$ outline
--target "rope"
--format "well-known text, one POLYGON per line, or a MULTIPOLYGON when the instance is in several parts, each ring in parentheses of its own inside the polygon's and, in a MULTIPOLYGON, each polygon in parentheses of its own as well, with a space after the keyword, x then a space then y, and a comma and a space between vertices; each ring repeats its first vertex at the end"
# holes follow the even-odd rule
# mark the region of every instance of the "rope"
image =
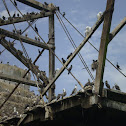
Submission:
MULTIPOLYGON (((63 29, 66 34, 74 49, 78 48, 77 47, 69 32, 66 27, 59 14, 57 12, 56 15, 63 29)), ((82 63, 89 74, 92 80, 94 80, 94 78, 88 67, 81 54, 80 53, 79 51, 78 55, 82 63)))
MULTIPOLYGON (((84 38, 85 38, 83 34, 69 21, 65 16, 64 17, 60 11, 59 12, 64 18, 76 31, 84 38)), ((115 68, 125 77, 126 77, 126 76, 123 72, 118 69, 117 68, 110 60, 106 58, 107 61, 115 68)), ((100 51, 88 40, 88 43, 98 52, 100 51)))

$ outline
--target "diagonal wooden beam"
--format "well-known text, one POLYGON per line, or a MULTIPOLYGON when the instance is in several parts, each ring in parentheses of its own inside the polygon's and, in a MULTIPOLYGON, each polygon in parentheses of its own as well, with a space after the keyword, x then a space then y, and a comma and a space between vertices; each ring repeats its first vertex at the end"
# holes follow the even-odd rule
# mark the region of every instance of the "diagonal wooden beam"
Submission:
POLYGON ((32 7, 40 10, 51 11, 52 9, 50 7, 43 4, 37 1, 33 0, 16 0, 18 1, 32 7))
POLYGON ((118 24, 114 30, 110 33, 109 42, 110 44, 110 42, 118 33, 126 24, 126 17, 124 17, 124 19, 118 24))
POLYGON ((97 29, 103 21, 104 16, 105 12, 101 17, 92 28, 91 32, 89 33, 81 43, 76 49, 70 57, 68 61, 66 61, 66 62, 63 66, 59 71, 59 72, 56 77, 53 78, 50 82, 45 88, 42 93, 42 95, 44 95, 54 83, 63 72, 65 69, 71 62, 78 53, 86 43, 93 34, 97 29))
MULTIPOLYGON (((23 78, 18 78, 8 75, 4 74, 0 74, 0 79, 2 79, 10 81, 19 83, 31 86, 37 87, 36 82, 31 80, 27 80, 23 78)), ((39 84, 39 87, 43 86, 39 84)))
POLYGON ((46 73, 44 73, 38 69, 38 67, 31 62, 33 61, 29 61, 31 60, 26 58, 14 47, 6 40, 2 37, 0 39, 0 44, 3 46, 12 54, 20 61, 28 68, 37 76, 38 76, 38 73, 41 73, 39 76, 40 79, 47 85, 49 81, 48 77, 44 74, 46 73))
POLYGON ((95 86, 95 90, 96 94, 98 94, 102 95, 103 85, 104 87, 103 79, 104 71, 106 56, 107 52, 107 48, 109 40, 109 36, 111 25, 112 16, 114 8, 114 4, 115 0, 107 0, 106 13, 104 17, 103 31, 102 32, 101 40, 99 52, 98 61, 98 67, 96 71, 95 86))
POLYGON ((46 44, 39 41, 37 41, 33 39, 20 35, 6 30, 0 28, 0 34, 1 34, 14 39, 19 40, 19 38, 24 42, 35 46, 43 48, 48 50, 50 50, 48 49, 53 47, 49 44, 46 44))
POLYGON ((18 23, 26 21, 33 20, 41 18, 47 17, 53 14, 52 12, 43 12, 45 11, 41 12, 38 14, 30 14, 23 16, 25 17, 21 17, 9 18, 10 19, 3 21, 5 20, 1 20, 0 22, 0 26, 7 25, 15 23, 18 23))

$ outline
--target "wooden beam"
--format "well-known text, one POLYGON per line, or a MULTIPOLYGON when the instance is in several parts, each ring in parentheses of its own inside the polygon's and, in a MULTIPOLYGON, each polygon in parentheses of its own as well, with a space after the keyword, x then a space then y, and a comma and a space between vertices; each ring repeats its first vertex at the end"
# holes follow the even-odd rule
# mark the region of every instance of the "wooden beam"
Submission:
POLYGON ((20 35, 6 30, 0 28, 0 34, 1 34, 14 39, 19 40, 19 38, 24 42, 28 44, 29 44, 39 47, 49 50, 49 48, 52 48, 52 46, 48 44, 43 43, 39 41, 29 38, 25 36, 20 35))
POLYGON ((107 52, 107 48, 109 40, 109 35, 111 24, 112 16, 114 8, 114 4, 115 0, 107 0, 106 13, 104 17, 103 31, 102 32, 101 40, 99 52, 98 61, 98 67, 96 71, 95 86, 95 90, 96 94, 98 94, 102 95, 103 85, 103 81, 104 69, 106 57, 107 52))
POLYGON ((66 60, 66 62, 63 66, 59 71, 57 75, 56 77, 55 75, 55 79, 54 77, 52 81, 50 81, 50 82, 46 87, 42 93, 43 96, 54 83, 62 73, 65 69, 70 63, 82 48, 86 43, 92 35, 100 25, 102 22, 104 17, 104 13, 101 17, 92 28, 91 32, 89 33, 81 43, 76 49, 71 56, 67 62, 66 60))
MULTIPOLYGON (((55 54, 54 56, 55 50, 55 37, 54 22, 54 15, 50 15, 52 16, 49 16, 49 44, 53 46, 54 47, 50 50, 49 51, 49 81, 51 81, 55 76, 55 54)), ((49 95, 49 103, 51 101, 54 96, 55 92, 55 84, 53 84, 53 85, 49 90, 48 95, 49 93, 48 97, 49 95)))
POLYGON ((20 61, 28 68, 29 68, 37 77, 39 72, 40 73, 39 77, 40 76, 39 78, 47 85, 49 81, 48 77, 44 74, 46 73, 44 73, 41 71, 40 71, 38 67, 31 62, 33 61, 29 61, 31 60, 26 58, 17 50, 16 49, 16 48, 11 45, 8 41, 3 38, 0 38, 0 44, 3 46, 12 54, 20 61))
MULTIPOLYGON (((0 79, 2 79, 10 81, 19 83, 31 86, 37 87, 36 82, 31 80, 27 80, 23 78, 18 78, 8 75, 4 74, 0 74, 0 79)), ((39 87, 43 86, 39 84, 39 87)))
POLYGON ((32 7, 40 10, 51 11, 51 8, 37 1, 33 0, 16 0, 18 1, 32 7))
POLYGON ((119 31, 125 26, 126 22, 126 17, 119 23, 121 24, 118 24, 116 28, 110 33, 109 44, 110 42, 116 35, 116 33, 117 35, 119 31))
POLYGON ((17 17, 9 19, 4 21, 0 21, 0 26, 7 25, 15 23, 21 23, 19 22, 29 21, 41 18, 47 17, 53 14, 52 12, 45 12, 41 13, 41 12, 38 14, 30 14, 26 15, 23 17, 17 17))

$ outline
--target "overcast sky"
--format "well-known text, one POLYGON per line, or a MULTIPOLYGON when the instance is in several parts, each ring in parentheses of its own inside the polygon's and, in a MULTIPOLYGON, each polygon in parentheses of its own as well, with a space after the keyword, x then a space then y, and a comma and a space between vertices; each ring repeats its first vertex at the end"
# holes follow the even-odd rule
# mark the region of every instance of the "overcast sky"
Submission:
MULTIPOLYGON (((86 26, 93 26, 97 20, 97 16, 96 16, 99 11, 104 11, 106 7, 107 0, 52 0, 46 0, 47 4, 48 3, 52 3, 55 5, 60 7, 60 11, 66 13, 65 17, 83 34, 85 30, 86 26)), ((118 61, 123 73, 126 74, 126 63, 125 65, 126 58, 125 56, 126 52, 126 32, 125 27, 118 34, 111 42, 108 47, 107 57, 115 66, 118 61)), ((63 30, 56 16, 55 17, 55 36, 56 50, 56 54, 61 60, 62 56, 65 60, 69 53, 73 52, 74 50, 63 30)), ((122 91, 126 92, 126 78, 122 75, 110 64, 106 61, 105 71, 104 76, 104 81, 107 79, 111 87, 116 83, 119 85, 122 91)), ((67 74, 66 69, 56 82, 56 94, 61 92, 64 87, 69 95, 77 82, 73 78, 72 76, 67 74)), ((91 81, 91 79, 86 70, 81 68, 84 67, 80 61, 77 55, 71 63, 73 66, 72 72, 79 81, 84 85, 88 81, 88 77, 91 81)), ((126 1, 124 0, 115 0, 115 6, 111 28, 111 31, 116 27, 125 16, 126 8, 125 9, 126 1)), ((88 43, 80 51, 89 68, 91 69, 91 64, 93 59, 98 59, 98 54, 96 50, 88 43)), ((36 23, 40 34, 43 39, 47 42, 48 40, 48 18, 39 19, 36 23)), ((14 64, 24 69, 27 68, 6 50, 0 57, 1 61, 6 64, 8 60, 12 66, 14 64)), ((36 64, 39 65, 40 70, 45 70, 48 76, 48 51, 45 51, 36 64)), ((100 41, 102 30, 102 23, 101 25, 90 39, 89 41, 99 50, 100 41)), ((83 39, 63 18, 63 20, 77 46, 81 43, 83 39)), ((27 51, 29 56, 34 60, 38 54, 38 48, 29 45, 24 43, 24 45, 27 51)), ((38 10, 32 8, 18 2, 18 7, 24 15, 27 12, 33 12, 31 11, 37 12, 38 10)), ((3 4, 1 0, 0 3, 0 17, 4 16, 8 17, 8 15, 3 4)), ((9 0, 6 0, 8 7, 12 16, 15 11, 17 12, 16 8, 13 6, 9 0)), ((16 29, 25 29, 25 27, 29 25, 25 21, 25 23, 16 24, 16 29)), ((28 31, 28 36, 34 39, 36 35, 34 31, 30 27, 28 31)), ((2 26, 2 28, 12 31, 14 29, 12 25, 2 26)), ((60 62, 56 58, 56 68, 61 68, 62 66, 60 62)), ((14 46, 18 49, 22 50, 20 43, 16 41, 17 44, 14 46)), ((45 0, 37 0, 40 2, 44 3, 45 0)), ((0 51, 4 49, 0 44, 0 51)), ((91 71, 94 77, 96 73, 91 71)), ((78 84, 78 90, 81 88, 78 84)))

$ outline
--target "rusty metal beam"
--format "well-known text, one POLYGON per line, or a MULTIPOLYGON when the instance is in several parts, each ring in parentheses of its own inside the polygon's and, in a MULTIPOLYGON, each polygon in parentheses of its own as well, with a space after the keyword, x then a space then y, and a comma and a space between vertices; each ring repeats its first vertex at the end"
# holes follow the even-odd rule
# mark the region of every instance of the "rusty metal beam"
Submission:
POLYGON ((33 0, 16 0, 22 3, 32 7, 36 9, 48 11, 51 11, 51 8, 37 1, 33 0))
POLYGON ((121 24, 118 24, 114 30, 110 33, 109 42, 110 44, 110 41, 117 35, 115 34, 119 34, 118 33, 126 24, 126 17, 124 17, 124 19, 119 23, 121 24))
POLYGON ((36 40, 29 38, 25 36, 20 35, 6 30, 0 28, 0 34, 1 34, 14 39, 19 40, 19 38, 24 42, 28 44, 29 44, 39 47, 49 50, 49 48, 53 48, 52 47, 50 44, 46 44, 36 40))
POLYGON ((41 12, 38 14, 30 14, 26 15, 23 17, 19 17, 11 18, 7 20, 3 21, 1 19, 0 24, 0 26, 7 25, 15 23, 21 23, 19 22, 29 21, 41 18, 47 17, 53 14, 52 12, 42 12, 41 14, 41 12))
MULTIPOLYGON (((19 78, 8 75, 4 74, 0 74, 0 79, 2 79, 10 81, 19 83, 31 86, 37 87, 36 82, 31 80, 27 80, 24 78, 19 78)), ((41 85, 38 86, 41 87, 41 85)))
POLYGON ((39 77, 40 76, 39 78, 47 85, 49 80, 47 76, 45 75, 46 74, 39 70, 39 68, 35 65, 33 64, 31 60, 24 57, 16 48, 11 45, 8 41, 1 37, 0 40, 0 44, 3 46, 12 54, 20 61, 28 68, 29 68, 37 77, 39 72, 40 73, 39 77))
POLYGON ((62 73, 65 69, 70 63, 82 48, 93 34, 95 32, 102 22, 104 17, 104 13, 101 17, 92 28, 91 32, 89 33, 81 43, 76 49, 71 56, 67 62, 66 60, 66 62, 61 69, 60 69, 58 74, 56 74, 58 75, 54 77, 52 81, 50 81, 50 82, 46 87, 42 93, 43 96, 54 83, 62 73))
POLYGON ((103 31, 102 32, 101 40, 99 52, 98 61, 98 67, 96 71, 95 86, 95 90, 96 94, 98 94, 102 95, 103 85, 104 84, 103 81, 104 69, 106 57, 107 52, 107 48, 109 40, 109 36, 111 24, 112 16, 114 8, 114 4, 115 0, 107 0, 106 13, 104 17, 103 31))

